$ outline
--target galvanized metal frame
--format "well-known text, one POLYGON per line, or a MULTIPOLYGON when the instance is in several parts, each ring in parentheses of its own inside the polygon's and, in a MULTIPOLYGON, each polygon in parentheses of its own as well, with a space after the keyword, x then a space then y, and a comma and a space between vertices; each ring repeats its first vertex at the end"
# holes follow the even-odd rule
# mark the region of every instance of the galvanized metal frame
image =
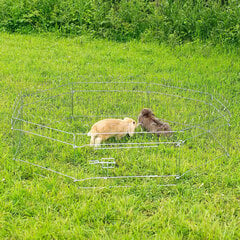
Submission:
MULTIPOLYGON (((227 107, 219 100, 216 97, 209 93, 196 90, 179 87, 156 83, 150 83, 153 86, 160 86, 169 89, 181 90, 187 92, 203 94, 210 98, 209 102, 195 98, 182 96, 175 94, 165 93, 167 92, 150 91, 147 89, 143 91, 137 90, 136 91, 111 89, 105 90, 92 89, 90 90, 75 90, 75 86, 81 84, 111 84, 142 84, 148 86, 149 83, 142 82, 74 82, 63 85, 53 88, 44 90, 39 90, 32 93, 20 93, 16 99, 14 104, 12 117, 11 120, 11 128, 15 135, 18 131, 19 135, 18 145, 15 149, 13 160, 24 163, 55 173, 73 180, 75 182, 82 182, 90 180, 104 179, 143 178, 159 178, 172 177, 177 179, 181 178, 191 171, 218 159, 224 156, 229 156, 229 135, 231 114, 227 107), (91 160, 88 164, 101 164, 102 168, 106 168, 107 172, 106 176, 98 176, 79 179, 68 175, 50 168, 45 167, 35 163, 18 158, 18 150, 21 143, 21 134, 29 134, 67 145, 72 146, 75 154, 75 149, 80 148, 91 147, 91 144, 76 145, 76 137, 82 135, 87 135, 87 132, 71 132, 52 127, 42 124, 29 121, 24 119, 24 113, 23 108, 31 104, 35 104, 42 101, 42 100, 32 102, 29 104, 24 104, 24 98, 34 96, 35 94, 49 92, 66 86, 69 87, 69 92, 61 93, 57 95, 51 96, 51 98, 56 98, 63 95, 68 94, 71 96, 71 118, 82 118, 74 114, 74 103, 74 95, 78 92, 104 92, 108 93, 115 92, 127 92, 132 93, 132 92, 153 94, 159 94, 176 98, 180 98, 202 103, 210 108, 214 108, 221 116, 216 117, 195 125, 187 124, 182 124, 186 127, 177 131, 171 131, 172 133, 181 132, 191 129, 199 129, 203 130, 200 134, 194 135, 189 138, 176 141, 132 143, 104 143, 100 144, 100 147, 94 148, 97 150, 116 149, 147 148, 155 148, 159 146, 159 144, 172 144, 179 148, 178 158, 176 161, 176 168, 180 170, 181 160, 180 148, 190 139, 198 137, 205 134, 215 138, 212 132, 214 128, 209 126, 213 122, 218 119, 222 119, 223 124, 218 127, 228 126, 227 139, 227 144, 226 146, 217 139, 215 139, 223 150, 224 154, 216 157, 181 174, 162 175, 154 174, 156 175, 114 176, 108 176, 108 168, 113 168, 111 167, 117 163, 108 160, 115 160, 111 158, 102 159, 108 161, 91 160), (26 123, 41 128, 61 133, 64 133, 71 136, 72 142, 64 141, 41 134, 25 130, 21 127, 23 123, 26 123), (208 130, 202 127, 203 124, 208 124, 208 130), (214 101, 221 106, 222 110, 219 109, 219 107, 215 105, 214 101), (19 127, 15 127, 17 121, 19 123, 19 127)), ((52 121, 50 118, 49 121, 61 123, 69 117, 64 117, 65 118, 52 121)), ((146 131, 139 131, 134 134, 148 134, 146 131)), ((164 184, 167 186, 171 186, 174 184, 164 184)), ((85 188, 95 188, 93 187, 82 187, 85 188)))

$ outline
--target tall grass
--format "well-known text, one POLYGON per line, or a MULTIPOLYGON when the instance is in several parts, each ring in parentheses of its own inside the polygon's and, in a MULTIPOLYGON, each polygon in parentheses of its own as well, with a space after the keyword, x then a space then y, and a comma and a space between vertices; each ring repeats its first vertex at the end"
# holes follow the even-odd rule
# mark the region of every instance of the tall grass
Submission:
POLYGON ((237 0, 222 1, 212 0, 204 1, 206 0, 163 0, 154 2, 145 0, 132 1, 126 0, 49 0, 0 0, 0 28, 2 31, 26 33, 48 31, 66 34, 80 35, 86 33, 93 35, 95 37, 101 37, 121 41, 125 41, 131 39, 142 39, 145 41, 150 41, 154 40, 160 42, 166 41, 171 42, 180 43, 184 41, 209 40, 214 44, 231 45, 238 45, 240 42, 240 6, 237 0))

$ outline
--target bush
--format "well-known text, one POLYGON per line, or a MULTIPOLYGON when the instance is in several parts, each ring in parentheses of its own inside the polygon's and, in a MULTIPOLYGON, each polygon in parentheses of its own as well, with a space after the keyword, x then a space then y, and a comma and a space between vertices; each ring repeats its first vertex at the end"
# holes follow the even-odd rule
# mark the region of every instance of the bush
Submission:
POLYGON ((198 40, 204 41, 209 40, 215 43, 237 45, 240 43, 240 7, 237 0, 160 0, 153 1, 141 0, 35 0, 0 0, 0 29, 4 31, 26 33, 46 31, 57 32, 64 34, 72 34, 77 35, 87 33, 100 37, 123 41, 131 39, 155 40, 160 42, 165 41, 171 41, 180 42, 198 40))

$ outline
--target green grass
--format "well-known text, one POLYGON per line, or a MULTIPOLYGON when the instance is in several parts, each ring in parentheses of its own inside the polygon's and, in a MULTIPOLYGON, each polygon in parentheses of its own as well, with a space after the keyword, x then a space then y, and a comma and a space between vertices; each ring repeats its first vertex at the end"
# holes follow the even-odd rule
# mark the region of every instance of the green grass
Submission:
MULTIPOLYGON (((239 130, 239 107, 240 75, 239 52, 235 50, 227 52, 218 47, 194 43, 171 47, 166 45, 150 44, 144 44, 140 42, 117 43, 104 40, 91 40, 86 37, 60 38, 55 35, 41 35, 31 36, 0 33, 0 83, 1 91, 0 98, 1 140, 0 151, 1 155, 0 176, 0 239, 7 239, 239 239, 239 211, 240 197, 239 151, 240 147, 239 130), (109 189, 85 190, 79 189, 78 185, 53 174, 49 174, 47 179, 35 174, 36 170, 23 164, 16 163, 12 159, 12 151, 11 146, 13 135, 10 129, 10 120, 14 101, 19 91, 41 89, 66 83, 81 80, 81 74, 90 79, 96 79, 101 75, 107 78, 140 81, 162 81, 166 83, 215 93, 221 100, 223 95, 228 101, 229 108, 232 114, 230 141, 230 158, 221 159, 218 163, 198 170, 198 176, 193 172, 181 179, 176 187, 163 188, 149 182, 143 187, 135 187, 123 189, 109 189)), ((52 154, 43 149, 37 153, 29 146, 26 152, 32 152, 32 158, 40 161, 41 157, 46 155, 61 166, 57 160, 67 159, 69 152, 61 156, 57 151, 52 154)), ((196 152, 188 149, 188 145, 182 149, 182 153, 187 159, 191 157, 199 158, 203 149, 201 143, 193 143, 192 149, 197 149, 196 152)), ((218 147, 214 143, 209 146, 203 156, 211 155, 214 151, 218 151, 218 147)), ((139 159, 136 151, 129 151, 129 159, 139 159)), ((172 149, 167 148, 165 154, 170 156, 172 149)), ((150 153, 146 151, 141 158, 148 157, 150 153)), ((69 168, 74 170, 74 166, 70 161, 69 168)), ((45 149, 51 149, 50 145, 45 149)))

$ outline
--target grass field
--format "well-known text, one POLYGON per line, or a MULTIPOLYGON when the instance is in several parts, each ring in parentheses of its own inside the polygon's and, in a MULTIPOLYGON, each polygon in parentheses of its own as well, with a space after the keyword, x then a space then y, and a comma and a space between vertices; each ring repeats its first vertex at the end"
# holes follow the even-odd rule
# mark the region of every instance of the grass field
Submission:
MULTIPOLYGON (((85 37, 61 38, 55 35, 23 35, 0 33, 0 84, 1 88, 0 97, 1 140, 0 151, 1 155, 0 176, 0 239, 7 239, 232 239, 239 239, 240 209, 240 169, 239 159, 240 142, 239 133, 240 73, 239 50, 225 51, 218 47, 206 44, 192 43, 187 43, 181 46, 170 46, 151 43, 147 44, 135 41, 124 43, 111 42, 104 40, 92 40, 85 37), (12 160, 12 151, 11 146, 13 134, 10 128, 10 121, 14 100, 20 91, 28 89, 32 90, 41 89, 81 80, 82 75, 94 79, 105 76, 118 80, 149 81, 153 80, 157 82, 164 78, 164 83, 206 91, 213 93, 221 99, 226 98, 229 109, 232 113, 230 139, 230 158, 224 158, 220 164, 206 168, 199 169, 198 177, 193 173, 180 180, 177 186, 165 188, 150 183, 143 187, 85 190, 79 189, 77 184, 73 184, 61 177, 51 174, 46 178, 37 175, 29 168, 12 160)), ((212 144, 209 148, 209 154, 215 150, 216 146, 212 144)), ((133 152, 131 156, 133 160, 136 156, 133 152)), ((35 151, 31 156, 35 158, 35 151)))

